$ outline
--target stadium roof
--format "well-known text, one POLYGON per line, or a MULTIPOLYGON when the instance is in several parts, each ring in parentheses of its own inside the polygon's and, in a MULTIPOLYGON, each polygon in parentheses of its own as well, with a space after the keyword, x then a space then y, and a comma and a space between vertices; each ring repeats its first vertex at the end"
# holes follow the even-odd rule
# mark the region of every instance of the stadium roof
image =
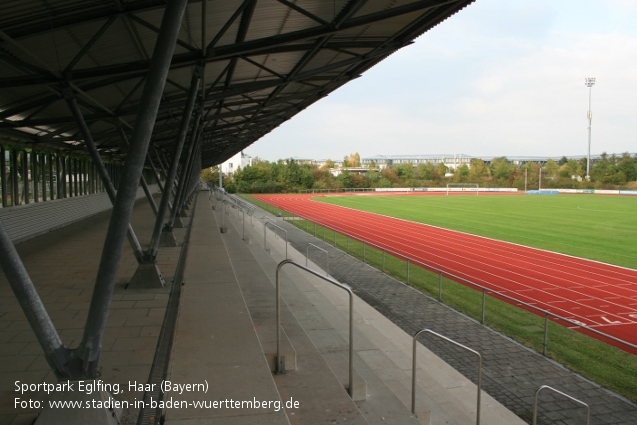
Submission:
MULTIPOLYGON (((169 153, 177 138, 181 119, 195 76, 201 76, 194 111, 200 113, 203 131, 202 166, 216 165, 243 149, 307 107, 353 79, 473 1, 467 0, 200 0, 188 2, 151 139, 153 146, 169 153)), ((130 137, 139 110, 144 107, 140 101, 166 5, 166 0, 3 0, 0 4, 0 143, 40 150, 86 155, 83 137, 70 106, 70 97, 75 100, 102 155, 116 160, 125 157, 125 141, 120 128, 130 137)))

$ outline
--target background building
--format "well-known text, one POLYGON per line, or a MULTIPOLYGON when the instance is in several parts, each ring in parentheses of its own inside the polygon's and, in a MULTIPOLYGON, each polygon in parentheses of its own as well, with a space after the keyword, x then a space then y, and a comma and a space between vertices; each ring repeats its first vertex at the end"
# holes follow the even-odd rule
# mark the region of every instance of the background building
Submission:
POLYGON ((242 169, 247 166, 252 164, 252 157, 246 154, 242 150, 227 160, 221 164, 222 173, 228 175, 232 175, 240 166, 242 169))

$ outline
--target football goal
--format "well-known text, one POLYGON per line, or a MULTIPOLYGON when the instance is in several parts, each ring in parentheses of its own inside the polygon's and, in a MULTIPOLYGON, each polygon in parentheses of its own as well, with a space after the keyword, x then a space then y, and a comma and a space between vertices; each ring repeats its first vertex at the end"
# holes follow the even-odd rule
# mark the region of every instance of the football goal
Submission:
POLYGON ((447 189, 446 194, 448 197, 450 192, 475 192, 477 197, 479 193, 479 184, 475 183, 447 183, 447 189))

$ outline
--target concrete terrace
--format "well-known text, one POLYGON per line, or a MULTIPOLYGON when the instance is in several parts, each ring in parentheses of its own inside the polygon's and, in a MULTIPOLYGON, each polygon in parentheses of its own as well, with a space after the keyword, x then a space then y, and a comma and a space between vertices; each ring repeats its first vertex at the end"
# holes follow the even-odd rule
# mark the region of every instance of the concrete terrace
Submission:
MULTIPOLYGON (((534 390, 546 383, 591 404, 592 424, 628 424, 637 422, 637 407, 460 315, 261 210, 243 221, 237 209, 228 208, 224 218, 222 204, 208 199, 208 192, 200 191, 194 204, 189 238, 186 229, 175 229, 175 237, 186 246, 160 249, 158 263, 169 285, 156 289, 125 289, 137 266, 130 250, 123 255, 101 358, 103 382, 120 385, 124 392, 113 396, 132 405, 121 412, 122 423, 136 424, 141 411, 132 402, 157 400, 156 393, 140 391, 165 379, 173 383, 163 398, 174 406, 163 410, 165 424, 184 425, 209 423, 238 424, 419 424, 474 424, 476 403, 475 358, 423 336, 426 347, 418 346, 418 418, 411 416, 411 336, 418 328, 429 327, 479 351, 484 355, 482 424, 529 424, 534 390), (276 339, 274 282, 276 265, 286 257, 284 241, 268 231, 268 253, 263 246, 263 216, 267 216, 289 233, 288 257, 305 265, 304 250, 309 241, 330 251, 330 274, 354 288, 354 398, 347 395, 348 299, 345 291, 288 264, 281 270, 283 347, 287 374, 273 374, 276 339), (164 335, 173 336, 170 355, 155 351, 164 335), (225 233, 218 231, 222 220, 229 230, 225 233), (185 260, 181 270, 179 264, 181 254, 185 260), (237 408, 229 402, 245 402, 237 408), (169 306, 179 300, 178 310, 169 306), (209 403, 201 408, 194 403, 209 403)), ((66 346, 75 346, 81 337, 108 219, 106 212, 18 245, 18 250, 66 346)), ((0 424, 32 424, 39 409, 14 409, 15 398, 47 400, 43 392, 15 393, 14 381, 26 383, 56 382, 5 277, 0 278, 0 424)), ((542 396, 540 423, 563 424, 582 423, 583 411, 566 400, 542 396)), ((149 239, 153 220, 147 201, 137 202, 132 221, 141 241, 149 239)), ((142 423, 160 423, 157 409, 141 410, 142 423)))

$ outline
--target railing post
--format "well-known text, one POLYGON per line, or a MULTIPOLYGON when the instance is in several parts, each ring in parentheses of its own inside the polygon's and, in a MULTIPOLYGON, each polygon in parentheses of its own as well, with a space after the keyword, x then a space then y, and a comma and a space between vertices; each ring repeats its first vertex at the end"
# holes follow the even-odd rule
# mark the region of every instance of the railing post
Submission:
POLYGON ((312 246, 317 249, 325 253, 326 257, 326 276, 330 275, 329 274, 329 255, 328 251, 314 244, 310 243, 308 243, 306 249, 306 267, 308 266, 309 254, 309 250, 310 246, 312 246))
POLYGON ((555 389, 547 385, 543 385, 536 391, 534 396, 533 419, 532 424, 535 425, 537 424, 537 410, 539 394, 542 390, 547 389, 552 391, 576 403, 585 407, 586 411, 586 425, 589 425, 590 421, 590 408, 588 404, 581 401, 565 393, 555 389))
POLYGON ((242 237, 244 241, 246 241, 245 234, 245 211, 242 209, 241 208, 242 214, 242 237))
POLYGON ((366 262, 366 246, 364 241, 362 241, 363 247, 363 261, 366 262))
POLYGON ((329 277, 320 275, 315 271, 291 260, 286 259, 278 264, 276 271, 276 310, 277 348, 277 352, 275 361, 277 374, 285 374, 285 366, 284 359, 281 355, 280 310, 280 271, 283 266, 287 264, 291 264, 312 274, 330 283, 347 291, 349 296, 349 353, 348 365, 349 369, 348 378, 348 394, 353 398, 353 357, 354 353, 353 344, 353 333, 354 313, 353 306, 354 296, 351 288, 329 277))
POLYGON ((439 289, 438 300, 441 301, 442 297, 442 279, 443 281, 442 271, 440 271, 439 274, 439 289))
POLYGON ((478 356, 478 366, 477 389, 477 402, 476 425, 480 425, 481 415, 481 395, 482 373, 482 357, 480 353, 443 335, 437 333, 427 328, 420 330, 414 334, 413 338, 412 353, 412 401, 411 406, 412 414, 416 415, 415 409, 416 399, 416 388, 417 346, 417 338, 422 333, 429 333, 442 339, 456 346, 464 349, 478 356))
POLYGON ((543 355, 545 356, 547 355, 548 337, 549 316, 549 315, 548 311, 545 314, 545 327, 544 332, 543 351, 543 355))
POLYGON ((407 284, 411 283, 410 282, 410 261, 408 257, 407 259, 407 284))
POLYGON ((385 251, 383 248, 382 253, 382 270, 384 273, 385 269, 385 251))
POLYGON ((486 290, 487 289, 483 288, 482 293, 482 306, 481 323, 484 324, 485 322, 485 315, 486 297, 486 290))
POLYGON ((288 253, 288 240, 287 231, 284 229, 278 226, 272 222, 264 222, 264 250, 267 250, 266 239, 267 228, 267 224, 271 224, 274 228, 273 231, 276 237, 276 229, 278 229, 285 233, 285 257, 287 261, 288 253))

